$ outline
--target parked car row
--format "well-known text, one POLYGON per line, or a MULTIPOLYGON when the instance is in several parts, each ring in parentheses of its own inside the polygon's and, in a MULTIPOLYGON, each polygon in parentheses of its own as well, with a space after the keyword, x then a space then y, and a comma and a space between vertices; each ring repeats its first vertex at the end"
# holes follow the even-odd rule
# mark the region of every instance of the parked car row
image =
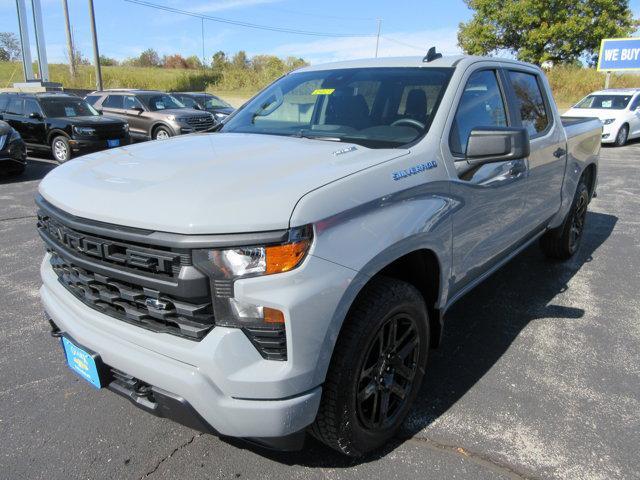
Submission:
POLYGON ((234 110, 231 106, 217 97, 203 93, 179 93, 175 95, 158 91, 132 90, 119 89, 93 92, 83 99, 75 95, 61 92, 31 93, 0 93, 0 130, 0 161, 4 166, 6 159, 11 159, 11 168, 5 169, 18 172, 24 169, 25 146, 29 151, 49 151, 59 163, 66 162, 75 155, 127 145, 134 140, 162 139, 177 135, 205 131, 222 121, 234 110))

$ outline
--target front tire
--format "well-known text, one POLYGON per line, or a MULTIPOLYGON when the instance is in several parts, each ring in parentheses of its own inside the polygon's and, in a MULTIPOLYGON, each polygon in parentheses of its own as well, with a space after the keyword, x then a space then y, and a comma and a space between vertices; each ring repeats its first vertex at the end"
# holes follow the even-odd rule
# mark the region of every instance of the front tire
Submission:
POLYGON ((327 445, 349 456, 359 456, 380 447, 390 440, 401 426, 419 390, 426 367, 429 345, 429 330, 428 315, 424 299, 418 290, 406 282, 389 278, 380 278, 374 280, 361 294, 348 315, 337 342, 323 389, 321 404, 315 421, 310 430, 315 437, 327 445))
POLYGON ((171 131, 168 128, 161 126, 155 129, 152 136, 153 140, 164 140, 170 138, 172 135, 171 131))
POLYGON ((64 163, 71 159, 71 149, 69 143, 68 138, 64 136, 58 136, 53 139, 51 145, 52 154, 55 160, 59 163, 64 163))
POLYGON ((587 209, 590 200, 589 189, 582 178, 578 185, 570 211, 561 226, 545 233, 540 240, 540 246, 543 252, 547 257, 562 260, 566 260, 570 258, 578 251, 583 235, 586 221, 587 209))
POLYGON ((619 130, 616 136, 616 138, 614 144, 616 147, 620 147, 625 145, 627 142, 628 138, 629 128, 627 125, 623 125, 619 130))

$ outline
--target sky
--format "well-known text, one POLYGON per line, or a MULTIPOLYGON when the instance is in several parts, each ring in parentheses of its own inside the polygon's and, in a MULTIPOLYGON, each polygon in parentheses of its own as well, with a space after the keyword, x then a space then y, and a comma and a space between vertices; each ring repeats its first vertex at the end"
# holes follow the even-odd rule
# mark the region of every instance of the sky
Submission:
MULTIPOLYGON (((368 37, 325 37, 261 30, 204 20, 204 52, 208 62, 217 50, 231 54, 244 49, 249 56, 260 54, 301 57, 313 64, 375 56, 377 19, 381 19, 380 56, 420 55, 433 45, 444 54, 460 53, 456 37, 458 24, 469 19, 472 13, 462 0, 326 0, 319 2, 291 0, 145 0, 151 3, 230 20, 290 29, 344 35, 372 35, 368 37)), ((154 48, 161 56, 178 53, 184 56, 196 55, 202 57, 203 46, 202 21, 198 18, 154 9, 122 0, 94 0, 100 54, 120 60, 138 55, 147 48, 154 48)), ((50 63, 67 62, 66 41, 61 0, 41 0, 48 59, 50 63)), ((75 42, 85 57, 92 59, 92 49, 87 0, 68 0, 71 23, 75 42)), ((18 32, 15 0, 0 0, 0 31, 18 32)), ((636 17, 640 17, 640 0, 629 2, 636 17)), ((30 24, 32 54, 35 59, 35 39, 31 17, 30 24)), ((26 0, 28 11, 31 2, 26 0)))

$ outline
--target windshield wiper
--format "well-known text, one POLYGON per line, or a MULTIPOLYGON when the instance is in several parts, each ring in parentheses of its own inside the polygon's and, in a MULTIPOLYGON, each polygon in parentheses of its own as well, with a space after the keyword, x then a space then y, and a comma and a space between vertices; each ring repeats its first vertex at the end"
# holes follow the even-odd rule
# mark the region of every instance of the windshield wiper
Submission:
POLYGON ((295 136, 299 138, 304 138, 308 139, 321 140, 337 142, 341 142, 344 140, 340 137, 335 137, 324 135, 316 135, 308 133, 301 128, 295 136))

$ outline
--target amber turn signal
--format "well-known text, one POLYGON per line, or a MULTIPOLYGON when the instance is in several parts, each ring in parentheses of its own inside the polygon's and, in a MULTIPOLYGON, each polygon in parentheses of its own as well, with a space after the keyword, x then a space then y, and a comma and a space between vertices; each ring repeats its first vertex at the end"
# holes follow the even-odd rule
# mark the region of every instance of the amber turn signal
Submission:
POLYGON ((280 273, 294 269, 305 257, 311 243, 309 239, 305 239, 297 242, 274 246, 270 246, 266 248, 266 274, 280 273))
POLYGON ((284 315, 282 311, 268 307, 263 307, 263 318, 265 323, 278 324, 284 324, 284 315))

